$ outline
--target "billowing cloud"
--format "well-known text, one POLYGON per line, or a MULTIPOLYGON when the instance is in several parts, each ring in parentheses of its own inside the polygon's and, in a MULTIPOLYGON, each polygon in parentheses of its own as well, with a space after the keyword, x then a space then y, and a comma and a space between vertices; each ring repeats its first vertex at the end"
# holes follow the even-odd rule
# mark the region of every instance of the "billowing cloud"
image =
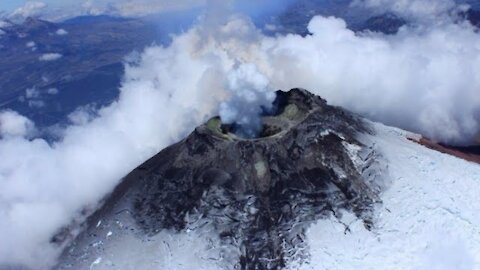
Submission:
MULTIPOLYGON (((96 203, 117 184, 123 176, 146 159, 183 136, 214 113, 223 94, 216 75, 220 72, 214 64, 210 64, 208 48, 194 61, 189 61, 199 46, 198 35, 190 34, 178 38, 170 48, 154 47, 146 49, 141 58, 127 64, 125 77, 119 99, 109 106, 95 111, 93 117, 73 117, 76 122, 62 131, 62 140, 51 144, 41 139, 32 140, 16 137, 4 137, 0 142, 0 162, 0 239, 0 265, 23 265, 37 269, 48 269, 59 250, 58 246, 50 243, 50 239, 62 226, 67 225, 83 211, 95 210, 96 203)), ((83 116, 92 113, 84 109, 83 116)))
POLYGON ((7 110, 0 112, 0 138, 6 139, 13 137, 23 137, 30 136, 35 131, 35 127, 33 122, 27 118, 21 115, 14 111, 7 110))
POLYGON ((480 37, 471 26, 452 24, 437 26, 404 29, 394 36, 390 37, 377 34, 356 35, 347 28, 341 19, 316 17, 309 23, 309 30, 313 35, 305 38, 297 36, 288 36, 264 41, 264 45, 269 65, 271 79, 278 88, 286 89, 297 86, 313 89, 333 104, 340 105, 379 121, 418 132, 441 141, 457 143, 467 143, 480 132, 480 97, 478 93, 480 78, 472 71, 480 68, 479 47, 480 37))
POLYGON ((256 66, 251 64, 241 64, 227 75, 228 86, 227 88, 231 94, 227 102, 223 102, 220 106, 219 114, 223 122, 229 124, 235 123, 239 125, 239 134, 245 137, 255 137, 261 130, 262 124, 259 117, 261 113, 262 108, 270 108, 275 98, 275 94, 269 87, 269 80, 263 74, 259 72, 256 66))

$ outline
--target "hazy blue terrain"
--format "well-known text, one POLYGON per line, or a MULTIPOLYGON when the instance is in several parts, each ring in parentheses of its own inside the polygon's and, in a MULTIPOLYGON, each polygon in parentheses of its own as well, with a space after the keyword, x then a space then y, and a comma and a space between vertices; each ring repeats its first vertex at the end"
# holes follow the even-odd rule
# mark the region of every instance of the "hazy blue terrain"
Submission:
POLYGON ((88 104, 100 106, 110 103, 117 95, 123 72, 123 62, 125 57, 135 51, 141 51, 144 47, 154 43, 166 44, 169 40, 169 32, 182 30, 192 20, 192 16, 175 20, 175 15, 167 15, 161 18, 128 19, 105 16, 92 16, 78 17, 59 23, 53 23, 30 17, 22 24, 3 27, 5 34, 0 37, 0 109, 11 108, 33 119, 40 127, 65 122, 65 116, 72 112, 76 107, 88 104), (42 55, 50 53, 60 54, 61 58, 48 61, 41 61, 42 55))

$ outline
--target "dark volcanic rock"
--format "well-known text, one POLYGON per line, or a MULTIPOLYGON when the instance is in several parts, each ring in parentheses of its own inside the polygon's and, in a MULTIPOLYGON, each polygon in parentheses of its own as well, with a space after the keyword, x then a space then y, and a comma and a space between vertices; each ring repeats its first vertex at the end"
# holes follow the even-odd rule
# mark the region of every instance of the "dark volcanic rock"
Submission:
POLYGON ((379 189, 374 183, 373 167, 378 157, 373 149, 362 144, 357 138, 362 133, 369 133, 369 126, 359 118, 339 108, 330 106, 322 99, 304 90, 295 89, 288 92, 278 92, 274 112, 263 116, 264 130, 256 139, 244 139, 230 132, 232 127, 222 125, 218 117, 197 128, 184 140, 165 149, 128 175, 112 194, 101 209, 90 218, 88 227, 63 254, 58 269, 79 269, 83 260, 95 258, 99 251, 91 245, 99 234, 103 234, 99 221, 112 223, 126 213, 131 222, 128 228, 138 235, 154 236, 163 230, 183 231, 191 228, 192 221, 204 220, 214 228, 224 245, 238 246, 239 254, 235 269, 280 269, 290 260, 305 260, 308 256, 303 235, 310 222, 333 215, 341 216, 341 209, 351 211, 364 221, 366 228, 372 227, 371 208, 378 200, 379 189))

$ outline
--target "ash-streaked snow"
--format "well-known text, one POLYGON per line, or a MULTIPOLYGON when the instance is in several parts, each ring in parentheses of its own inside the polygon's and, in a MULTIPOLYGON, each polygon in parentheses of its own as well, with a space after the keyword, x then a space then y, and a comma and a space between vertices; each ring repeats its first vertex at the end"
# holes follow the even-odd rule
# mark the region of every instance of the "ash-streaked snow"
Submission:
MULTIPOLYGON (((193 269, 204 270, 231 269, 231 265, 235 260, 229 261, 227 253, 229 249, 223 247, 215 233, 207 230, 178 233, 170 231, 163 231, 152 237, 139 237, 125 229, 120 222, 110 227, 117 232, 110 231, 105 235, 99 236, 98 241, 91 244, 99 251, 97 257, 86 257, 84 261, 74 266, 79 269, 112 270, 112 269, 133 270, 156 269, 165 269, 188 270, 193 269), (108 252, 101 252, 104 250, 108 250, 108 252)), ((231 255, 235 256, 238 252, 231 247, 231 255)))
POLYGON ((480 193, 480 166, 427 148, 407 140, 407 136, 412 135, 404 131, 376 124, 377 136, 365 140, 372 140, 389 162, 389 175, 391 182, 382 197, 383 203, 376 208, 377 216, 373 231, 366 230, 361 220, 346 212, 341 220, 333 218, 319 221, 307 231, 307 236, 311 257, 309 262, 300 265, 292 261, 289 269, 390 269, 475 270, 480 269, 480 207, 478 200, 480 193))
MULTIPOLYGON (((388 175, 383 175, 384 183, 375 183, 387 190, 381 195, 382 202, 377 205, 373 227, 370 231, 365 228, 364 222, 351 213, 346 211, 341 214, 342 218, 321 219, 307 230, 306 237, 308 260, 300 262, 290 262, 287 269, 313 270, 322 269, 360 270, 369 269, 436 270, 480 270, 480 221, 480 207, 478 203, 480 176, 480 166, 427 148, 408 140, 407 137, 416 135, 402 130, 374 123, 376 135, 362 135, 362 142, 379 151, 388 162, 388 175)), ((211 226, 192 222, 191 228, 179 233, 166 229, 153 236, 143 236, 129 220, 121 217, 130 214, 126 211, 114 219, 103 219, 97 222, 98 234, 82 263, 74 265, 80 269, 232 269, 239 253, 238 247, 223 245, 211 226)))

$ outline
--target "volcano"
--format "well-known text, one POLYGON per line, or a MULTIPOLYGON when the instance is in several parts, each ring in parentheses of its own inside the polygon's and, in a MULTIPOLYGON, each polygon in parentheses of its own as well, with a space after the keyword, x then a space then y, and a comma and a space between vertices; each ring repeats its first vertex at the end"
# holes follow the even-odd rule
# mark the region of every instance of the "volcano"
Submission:
POLYGON ((52 239, 52 243, 66 247, 54 269, 386 269, 405 269, 416 265, 420 269, 429 269, 432 260, 447 266, 454 262, 470 263, 474 259, 468 251, 480 251, 478 204, 474 203, 478 197, 477 187, 480 182, 480 166, 424 146, 411 139, 421 136, 372 122, 338 107, 328 105, 325 100, 302 89, 293 89, 287 92, 278 91, 272 108, 261 115, 263 127, 256 137, 243 137, 235 124, 224 124, 219 117, 212 118, 181 141, 166 148, 127 175, 82 226, 63 230, 52 239), (455 257, 434 255, 454 252, 455 257))
POLYGON ((218 117, 213 118, 203 125, 198 127, 185 139, 165 149, 130 173, 109 197, 98 211, 89 218, 85 229, 66 250, 57 269, 85 269, 91 266, 93 258, 105 258, 111 256, 107 265, 116 266, 117 262, 111 244, 118 238, 133 237, 146 242, 153 241, 163 231, 174 233, 208 230, 222 250, 212 260, 224 262, 236 269, 282 269, 290 260, 302 260, 308 257, 304 236, 305 229, 314 221, 331 216, 340 216, 342 209, 350 212, 362 220, 366 229, 372 226, 372 207, 379 202, 380 186, 376 184, 380 159, 374 149, 358 140, 359 134, 372 132, 368 124, 361 118, 340 108, 327 105, 326 101, 302 89, 294 89, 287 92, 278 91, 273 111, 262 115, 263 129, 258 137, 246 139, 236 134, 232 125, 224 125, 218 117), (107 235, 109 243, 98 240, 100 235, 107 235))

